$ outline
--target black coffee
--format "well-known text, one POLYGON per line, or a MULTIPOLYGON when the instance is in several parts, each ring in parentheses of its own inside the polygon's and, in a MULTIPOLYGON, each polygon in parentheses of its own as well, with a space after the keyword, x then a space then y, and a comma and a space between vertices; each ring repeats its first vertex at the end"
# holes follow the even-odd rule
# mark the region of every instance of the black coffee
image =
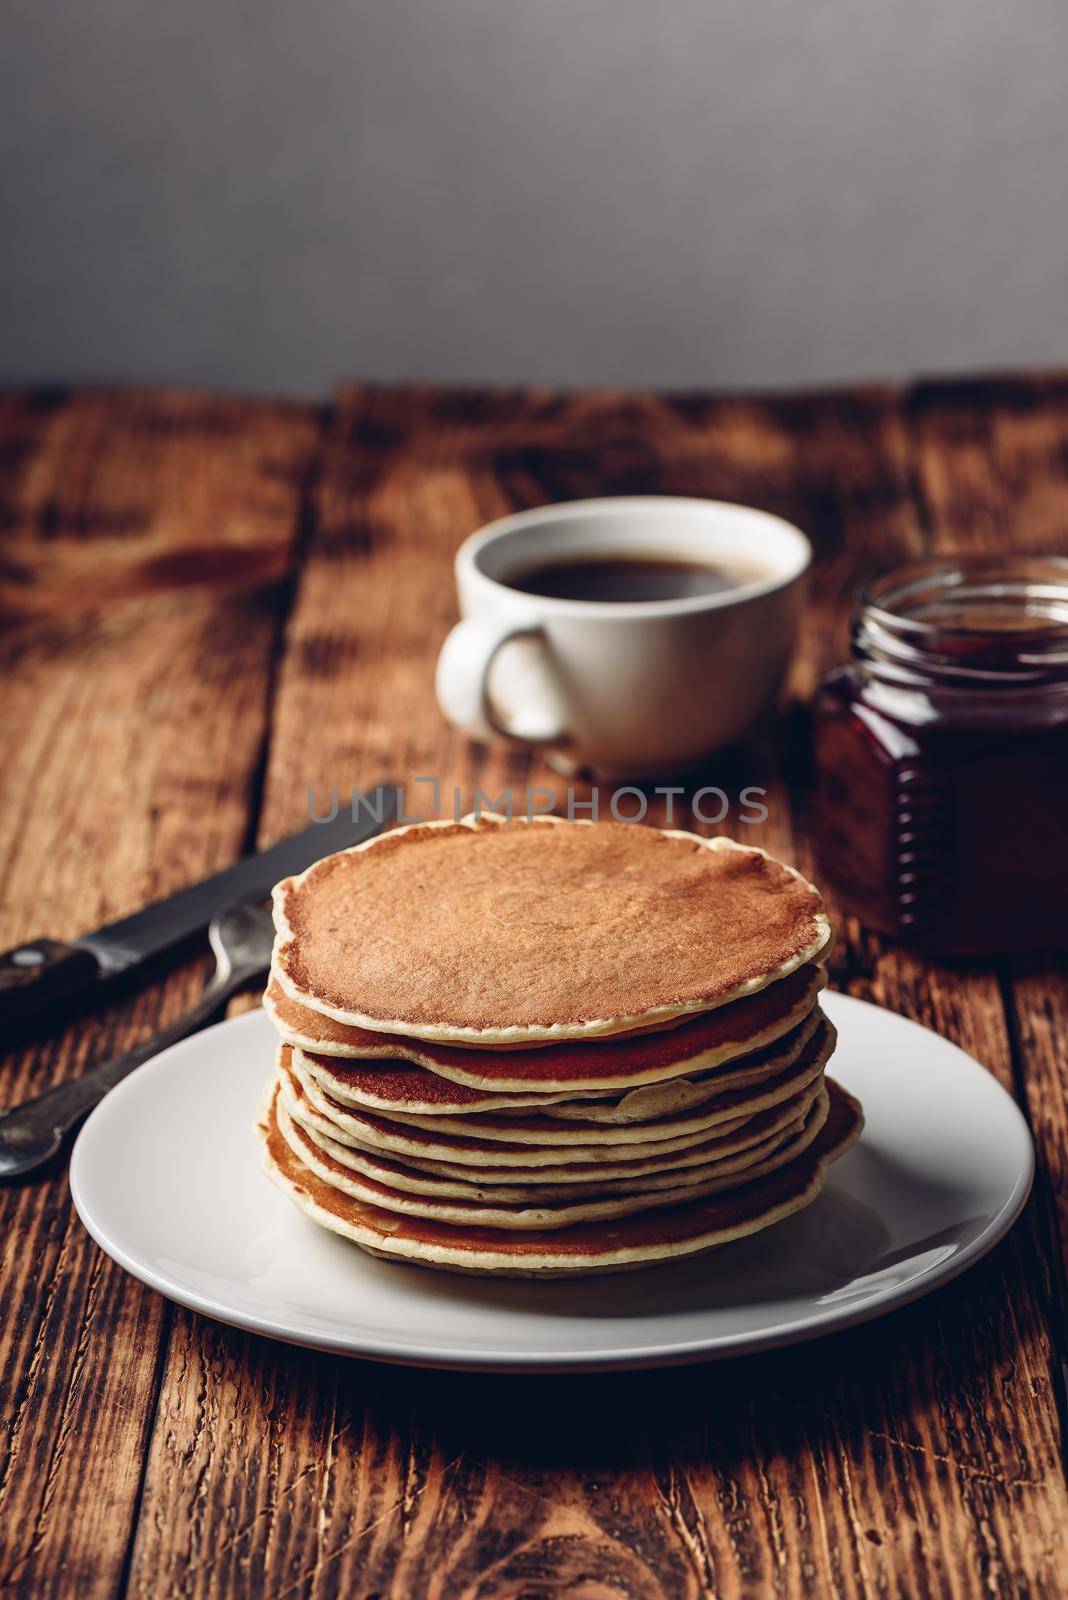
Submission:
POLYGON ((607 555, 557 559, 531 568, 505 579, 509 586, 528 594, 550 598, 587 601, 641 603, 716 595, 759 580, 768 574, 754 564, 715 562, 641 555, 607 555))

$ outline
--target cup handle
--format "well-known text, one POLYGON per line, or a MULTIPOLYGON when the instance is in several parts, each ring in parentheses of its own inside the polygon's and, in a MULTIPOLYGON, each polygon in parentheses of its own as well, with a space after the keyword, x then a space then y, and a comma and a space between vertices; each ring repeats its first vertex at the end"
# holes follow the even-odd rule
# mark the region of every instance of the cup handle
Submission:
POLYGON ((507 643, 522 639, 539 641, 544 651, 544 633, 536 624, 517 624, 513 619, 472 617, 461 621, 451 630, 442 647, 437 663, 435 689, 440 708, 448 720, 478 741, 487 742, 499 737, 526 744, 556 743, 566 737, 566 730, 555 720, 544 728, 520 731, 503 723, 494 710, 488 692, 489 674, 497 654, 507 643))

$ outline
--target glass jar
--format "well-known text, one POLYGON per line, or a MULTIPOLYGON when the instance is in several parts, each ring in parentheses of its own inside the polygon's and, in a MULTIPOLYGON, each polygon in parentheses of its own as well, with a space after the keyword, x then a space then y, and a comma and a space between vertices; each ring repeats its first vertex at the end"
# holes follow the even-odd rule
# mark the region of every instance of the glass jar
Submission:
POLYGON ((852 662, 825 677, 817 690, 814 734, 817 771, 815 841, 821 868, 862 923, 932 954, 959 956, 997 953, 1063 940, 1068 932, 1068 559, 965 557, 916 562, 882 573, 861 592, 852 627, 852 662))

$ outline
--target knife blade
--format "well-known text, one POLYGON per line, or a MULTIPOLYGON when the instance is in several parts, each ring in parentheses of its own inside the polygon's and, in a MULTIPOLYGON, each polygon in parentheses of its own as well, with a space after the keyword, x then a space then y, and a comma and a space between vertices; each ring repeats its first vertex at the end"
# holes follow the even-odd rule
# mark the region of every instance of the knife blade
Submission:
POLYGON ((279 879, 301 871, 321 857, 366 841, 396 816, 397 786, 384 782, 357 798, 359 803, 276 844, 135 913, 66 943, 44 937, 26 942, 0 956, 0 1025, 18 1025, 52 1006, 82 997, 95 986, 131 973, 205 929, 215 911, 227 901, 264 898, 279 879))

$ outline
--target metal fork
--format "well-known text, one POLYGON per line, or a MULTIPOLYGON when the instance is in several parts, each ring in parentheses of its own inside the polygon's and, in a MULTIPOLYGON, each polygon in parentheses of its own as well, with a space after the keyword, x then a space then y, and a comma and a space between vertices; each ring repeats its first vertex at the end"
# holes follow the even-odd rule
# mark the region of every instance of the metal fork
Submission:
POLYGON ((66 1136, 111 1089, 137 1067, 166 1047, 204 1026, 232 995, 264 977, 269 968, 274 932, 270 911, 260 903, 240 902, 225 907, 212 918, 207 935, 216 960, 216 970, 195 1005, 182 1016, 139 1045, 73 1079, 58 1084, 0 1116, 0 1179, 24 1176, 43 1165, 56 1154, 66 1136))

